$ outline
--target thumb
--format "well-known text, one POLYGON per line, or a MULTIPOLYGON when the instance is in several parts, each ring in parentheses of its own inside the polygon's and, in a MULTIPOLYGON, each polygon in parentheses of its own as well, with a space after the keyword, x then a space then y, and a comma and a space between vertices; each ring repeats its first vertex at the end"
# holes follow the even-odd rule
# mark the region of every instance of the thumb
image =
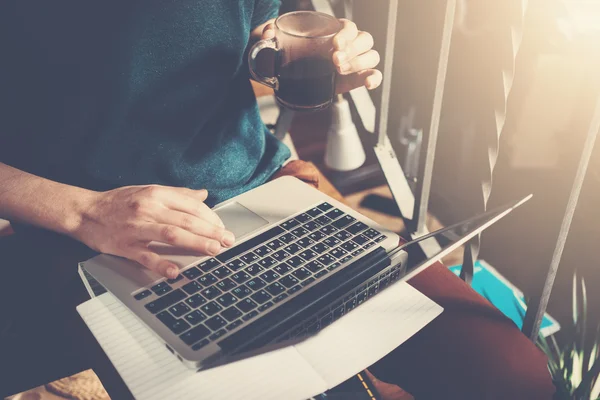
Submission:
POLYGON ((265 39, 270 39, 274 37, 275 35, 275 27, 274 23, 269 23, 263 28, 262 37, 263 41, 265 39))

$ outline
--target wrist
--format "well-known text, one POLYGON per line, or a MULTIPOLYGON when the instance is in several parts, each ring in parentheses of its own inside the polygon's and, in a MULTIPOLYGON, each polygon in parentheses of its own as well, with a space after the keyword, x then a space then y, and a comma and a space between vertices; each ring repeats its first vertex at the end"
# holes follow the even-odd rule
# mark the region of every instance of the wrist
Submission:
POLYGON ((62 233, 72 237, 77 238, 79 232, 81 232, 84 228, 85 223, 90 220, 90 213, 100 193, 85 189, 77 188, 77 190, 67 196, 68 205, 65 214, 59 222, 59 229, 62 233))

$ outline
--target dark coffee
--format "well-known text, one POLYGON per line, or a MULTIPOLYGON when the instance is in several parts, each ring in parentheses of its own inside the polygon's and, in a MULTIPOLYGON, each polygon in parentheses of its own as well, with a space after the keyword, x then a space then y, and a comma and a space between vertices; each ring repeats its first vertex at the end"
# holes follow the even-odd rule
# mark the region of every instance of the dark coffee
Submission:
POLYGON ((335 93, 335 80, 336 72, 331 60, 320 57, 308 57, 289 62, 279 67, 277 73, 279 83, 279 87, 277 91, 277 97, 289 105, 303 107, 314 107, 331 101, 335 93))

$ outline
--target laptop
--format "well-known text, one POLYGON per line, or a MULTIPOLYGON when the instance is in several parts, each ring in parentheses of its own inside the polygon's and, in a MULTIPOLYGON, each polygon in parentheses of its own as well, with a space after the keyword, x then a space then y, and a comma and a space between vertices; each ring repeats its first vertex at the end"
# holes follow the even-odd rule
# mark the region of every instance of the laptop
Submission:
POLYGON ((152 243, 152 248, 179 266, 181 271, 176 279, 166 279, 132 261, 109 255, 101 254, 83 263, 83 268, 127 307, 189 368, 202 369, 264 350, 270 347, 297 341, 326 327, 395 282, 407 280, 443 257, 526 201, 529 197, 401 245, 398 235, 294 177, 282 177, 231 199, 213 208, 228 229, 236 235, 236 245, 214 257, 202 257, 166 246, 152 243), (434 257, 410 263, 407 254, 421 241, 433 238, 442 242, 441 250, 434 257))

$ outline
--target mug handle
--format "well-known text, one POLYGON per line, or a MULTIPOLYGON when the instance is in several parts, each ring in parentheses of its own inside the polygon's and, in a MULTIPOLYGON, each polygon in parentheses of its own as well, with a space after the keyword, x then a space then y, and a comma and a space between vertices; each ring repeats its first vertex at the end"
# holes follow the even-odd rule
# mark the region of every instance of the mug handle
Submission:
POLYGON ((279 83, 277 77, 267 77, 257 72, 256 65, 256 57, 260 51, 266 48, 270 48, 278 52, 277 43, 275 38, 261 40, 254 44, 250 50, 248 56, 248 60, 249 70, 251 75, 256 81, 261 83, 275 90, 278 90, 279 83))

